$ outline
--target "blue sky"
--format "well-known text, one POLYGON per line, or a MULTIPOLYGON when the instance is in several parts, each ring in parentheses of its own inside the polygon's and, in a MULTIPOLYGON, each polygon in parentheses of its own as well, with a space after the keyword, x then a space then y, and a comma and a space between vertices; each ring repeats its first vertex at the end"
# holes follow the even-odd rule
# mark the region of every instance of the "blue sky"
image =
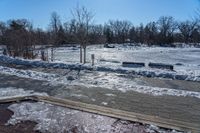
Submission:
POLYGON ((66 21, 70 19, 72 15, 71 14, 71 10, 77 6, 77 4, 85 6, 89 10, 93 11, 95 15, 94 19, 97 24, 101 23, 102 24, 110 19, 129 20, 135 25, 139 25, 141 22, 146 23, 150 21, 156 21, 159 17, 164 15, 167 16, 172 16, 176 19, 181 21, 182 20, 190 19, 195 16, 195 12, 200 5, 198 0, 0 0, 0 21, 4 21, 15 18, 26 18, 33 22, 35 27, 45 28, 48 26, 51 12, 56 11, 60 16, 62 21, 66 21))

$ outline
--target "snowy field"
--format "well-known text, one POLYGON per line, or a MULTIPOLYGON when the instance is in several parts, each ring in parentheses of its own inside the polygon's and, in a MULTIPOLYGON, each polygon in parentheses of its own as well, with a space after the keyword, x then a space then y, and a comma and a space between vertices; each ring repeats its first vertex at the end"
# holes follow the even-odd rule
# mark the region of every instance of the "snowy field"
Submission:
MULTIPOLYGON (((200 48, 177 48, 155 47, 140 47, 125 45, 118 45, 117 44, 115 48, 105 48, 101 45, 99 46, 88 46, 87 49, 87 61, 91 63, 91 54, 95 54, 96 64, 97 65, 107 66, 120 67, 122 62, 126 61, 129 62, 143 62, 147 64, 150 62, 161 63, 163 63, 175 65, 175 71, 182 71, 199 74, 200 70, 200 48)), ((56 48, 55 53, 55 61, 68 62, 75 63, 79 62, 79 48, 75 47, 59 47, 61 48, 56 48)), ((50 49, 49 52, 50 54, 50 49)))
MULTIPOLYGON (((119 69, 128 70, 132 70, 139 75, 144 75, 150 77, 157 75, 154 77, 169 77, 169 75, 173 75, 170 78, 177 76, 175 79, 193 80, 197 80, 200 76, 200 49, 198 48, 184 47, 186 48, 175 48, 159 47, 133 46, 125 45, 119 44, 121 45, 115 45, 115 48, 105 48, 101 45, 89 46, 87 48, 87 62, 91 64, 91 55, 94 54, 95 56, 95 66, 103 68, 119 69), (159 69, 153 69, 148 67, 149 62, 157 63, 161 63, 170 64, 174 66, 174 71, 163 70, 159 69), (141 62, 145 63, 145 67, 137 68, 128 68, 122 67, 122 62, 141 62), (183 76, 179 76, 180 75, 185 75, 183 76)), ((79 47, 59 47, 54 50, 54 62, 75 63, 79 62, 79 47)), ((52 50, 48 49, 49 53, 52 50)))

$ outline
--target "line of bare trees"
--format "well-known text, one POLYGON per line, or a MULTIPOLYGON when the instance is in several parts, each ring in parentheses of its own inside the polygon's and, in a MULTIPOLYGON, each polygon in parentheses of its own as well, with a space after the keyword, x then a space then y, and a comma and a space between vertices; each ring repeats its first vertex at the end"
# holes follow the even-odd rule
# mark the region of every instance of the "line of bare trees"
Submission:
POLYGON ((114 43, 137 43, 153 45, 172 44, 177 42, 184 43, 200 43, 200 16, 196 17, 197 18, 180 22, 169 16, 163 16, 159 18, 157 22, 150 22, 146 24, 140 24, 139 26, 135 26, 129 21, 123 20, 110 20, 106 23, 104 25, 100 24, 94 24, 93 20, 95 15, 84 7, 76 7, 72 12, 72 19, 66 22, 62 23, 59 15, 55 11, 51 15, 49 29, 45 30, 38 28, 34 28, 32 23, 26 19, 22 19, 10 20, 6 22, 0 22, 0 44, 7 45, 10 55, 17 56, 20 54, 28 54, 28 50, 35 47, 35 45, 49 45, 76 44, 80 44, 80 62, 86 63, 86 46, 91 44, 114 43), (11 53, 13 49, 15 52, 11 53), (82 55, 82 49, 84 54, 82 55))

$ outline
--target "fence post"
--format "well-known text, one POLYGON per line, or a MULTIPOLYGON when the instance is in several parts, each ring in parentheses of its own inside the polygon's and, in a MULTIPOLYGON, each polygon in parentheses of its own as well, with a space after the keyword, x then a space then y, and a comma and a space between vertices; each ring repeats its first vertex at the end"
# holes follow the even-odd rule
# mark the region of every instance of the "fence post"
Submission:
POLYGON ((54 59, 54 50, 52 46, 51 48, 51 59, 52 63, 54 59))
POLYGON ((94 62, 95 56, 93 53, 91 56, 92 64, 92 66, 94 66, 94 62))

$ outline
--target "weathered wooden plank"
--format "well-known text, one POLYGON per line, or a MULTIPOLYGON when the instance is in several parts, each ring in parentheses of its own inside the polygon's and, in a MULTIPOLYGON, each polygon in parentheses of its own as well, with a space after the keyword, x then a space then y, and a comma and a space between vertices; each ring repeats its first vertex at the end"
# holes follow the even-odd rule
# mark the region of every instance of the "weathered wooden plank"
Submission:
POLYGON ((70 100, 57 98, 49 96, 26 96, 24 97, 15 97, 3 99, 0 100, 0 103, 12 102, 19 101, 30 100, 39 101, 51 104, 65 107, 82 111, 98 114, 116 118, 126 120, 138 122, 148 124, 153 124, 162 127, 179 130, 182 131, 191 131, 195 133, 199 133, 200 131, 200 124, 190 123, 186 123, 186 122, 169 119, 166 119, 155 116, 153 116, 142 114, 131 112, 115 109, 106 107, 89 104, 70 100))
POLYGON ((122 62, 122 66, 125 67, 145 67, 145 63, 137 62, 122 62))
POLYGON ((173 65, 160 63, 151 63, 151 61, 148 65, 149 67, 154 68, 165 69, 172 70, 172 72, 174 68, 173 65))

